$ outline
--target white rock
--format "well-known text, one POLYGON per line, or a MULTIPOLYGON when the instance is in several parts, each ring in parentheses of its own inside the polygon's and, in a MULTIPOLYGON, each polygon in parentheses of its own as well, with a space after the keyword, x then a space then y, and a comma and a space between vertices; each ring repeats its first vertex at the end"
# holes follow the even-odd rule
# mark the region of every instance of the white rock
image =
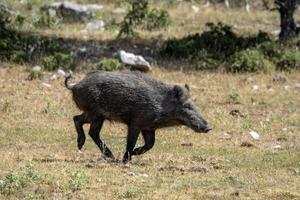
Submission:
POLYGON ((149 62, 146 61, 143 57, 139 55, 135 55, 131 53, 128 53, 123 50, 120 50, 117 54, 117 55, 121 62, 127 65, 129 65, 146 72, 151 70, 151 66, 150 66, 149 62))
POLYGON ((276 31, 272 31, 272 34, 275 36, 279 36, 279 35, 281 31, 282 30, 274 30, 276 31))
POLYGON ((282 146, 280 145, 277 145, 273 146, 273 149, 278 149, 276 150, 282 149, 282 146))
POLYGON ((127 12, 127 9, 125 8, 117 8, 113 10, 112 13, 117 14, 123 14, 127 12))
POLYGON ((300 83, 297 83, 293 86, 297 89, 300 89, 300 83))
POLYGON ((4 180, 0 180, 0 187, 4 186, 5 185, 5 181, 4 180))
POLYGON ((66 75, 67 74, 63 71, 65 70, 59 69, 57 71, 57 75, 60 77, 65 77, 66 75))
POLYGON ((254 131, 250 131, 250 134, 253 139, 258 140, 260 139, 260 135, 256 132, 254 131))
POLYGON ((287 90, 291 87, 289 85, 285 85, 283 88, 286 90, 287 90))
POLYGON ((257 85, 253 85, 252 88, 252 90, 258 90, 259 86, 257 85))
POLYGON ((104 28, 105 24, 103 20, 96 20, 89 22, 86 26, 86 30, 89 31, 104 30, 104 28))
POLYGON ((282 131, 287 131, 288 129, 287 128, 283 128, 282 131))
POLYGON ((55 74, 54 74, 48 79, 52 81, 53 81, 57 79, 57 75, 55 74))
POLYGON ((98 11, 103 9, 105 7, 103 5, 93 4, 86 4, 85 7, 86 5, 87 9, 91 10, 95 10, 98 11))
POLYGON ((196 13, 199 12, 199 7, 194 5, 191 6, 192 10, 196 13))
POLYGON ((43 82, 42 85, 48 88, 51 88, 52 86, 50 84, 46 83, 43 82))
POLYGON ((36 67, 35 65, 32 69, 33 72, 40 72, 42 70, 41 66, 36 65, 36 67))

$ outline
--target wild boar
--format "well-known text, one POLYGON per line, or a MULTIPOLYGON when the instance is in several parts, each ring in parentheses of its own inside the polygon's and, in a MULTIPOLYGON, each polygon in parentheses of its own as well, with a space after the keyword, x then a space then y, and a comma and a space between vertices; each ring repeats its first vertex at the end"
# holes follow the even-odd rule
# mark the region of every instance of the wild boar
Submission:
POLYGON ((78 136, 77 140, 78 148, 81 149, 85 142, 85 136, 83 128, 83 124, 90 123, 90 127, 89 134, 104 155, 114 159, 112 152, 102 141, 99 136, 101 128, 105 119, 119 121, 126 124, 128 127, 126 152, 123 157, 123 162, 125 163, 131 160, 131 156, 143 154, 152 148, 155 142, 155 131, 160 128, 179 125, 184 125, 191 128, 196 132, 202 132, 206 133, 212 129, 198 111, 190 96, 190 89, 188 85, 183 86, 166 84, 140 72, 123 71, 119 72, 93 71, 87 74, 85 78, 75 85, 71 85, 68 83, 71 76, 68 76, 65 80, 65 85, 72 93, 73 99, 78 108, 84 113, 73 117, 78 136), (141 132, 145 143, 143 146, 134 148, 140 132, 141 132))

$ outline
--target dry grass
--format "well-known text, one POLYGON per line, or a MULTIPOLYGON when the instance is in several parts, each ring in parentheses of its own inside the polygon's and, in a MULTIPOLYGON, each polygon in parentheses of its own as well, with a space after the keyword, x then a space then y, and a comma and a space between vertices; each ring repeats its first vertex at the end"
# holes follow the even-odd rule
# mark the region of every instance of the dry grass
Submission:
MULTIPOLYGON (((15 171, 20 177, 26 166, 31 163, 35 172, 41 176, 39 180, 32 181, 22 188, 15 190, 8 196, 0 196, 0 199, 18 199, 22 198, 33 199, 68 199, 213 199, 300 199, 300 138, 299 134, 300 128, 300 101, 299 90, 292 88, 285 90, 284 86, 299 82, 299 72, 285 74, 289 80, 285 83, 272 83, 272 75, 254 74, 237 75, 199 72, 181 72, 156 69, 150 75, 170 83, 189 83, 192 89, 192 94, 205 117, 214 125, 214 130, 209 134, 196 134, 189 129, 181 127, 158 130, 156 146, 143 156, 135 157, 130 164, 112 163, 101 158, 99 151, 89 137, 82 154, 76 151, 76 135, 71 116, 79 113, 71 101, 70 93, 64 88, 62 79, 50 82, 51 88, 45 87, 40 80, 29 81, 25 80, 28 74, 24 67, 1 63, 0 70, 0 117, 0 176, 3 181, 5 175, 15 171), (247 116, 244 118, 230 116, 229 111, 236 109, 247 116), (251 130, 257 131, 261 136, 261 140, 255 141, 248 135, 251 130), (236 100, 228 97, 234 93, 240 94, 236 100), (241 143, 250 143, 254 147, 241 147, 241 143), (249 76, 253 77, 253 82, 243 81, 249 76), (253 90, 252 85, 259 85, 259 90, 253 90), (282 149, 274 149, 275 145, 280 145, 282 149), (231 100, 238 103, 229 103, 231 100), (74 177, 74 173, 80 174, 74 177)), ((125 148, 126 127, 120 124, 106 122, 102 131, 102 137, 112 149, 120 160, 125 148)), ((78 80, 84 75, 79 73, 78 80)))

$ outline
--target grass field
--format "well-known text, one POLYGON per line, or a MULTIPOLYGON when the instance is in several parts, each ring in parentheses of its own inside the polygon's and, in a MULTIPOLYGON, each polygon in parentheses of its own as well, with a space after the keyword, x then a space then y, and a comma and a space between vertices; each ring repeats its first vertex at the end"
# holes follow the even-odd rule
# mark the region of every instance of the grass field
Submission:
MULTIPOLYGON (((244 74, 238 75, 197 72, 187 73, 157 69, 150 74, 168 83, 189 83, 192 89, 192 95, 205 118, 214 126, 214 130, 207 134, 196 134, 192 130, 182 127, 163 129, 158 131, 156 144, 151 151, 140 157, 134 157, 130 164, 112 163, 102 158, 95 144, 89 137, 81 154, 76 149, 76 135, 71 116, 79 113, 72 102, 70 94, 63 86, 63 78, 50 83, 51 87, 45 87, 40 80, 26 81, 27 73, 24 67, 5 64, 5 68, 0 68, 1 91, 0 108, 0 153, 1 199, 68 199, 235 199, 300 199, 300 119, 300 99, 299 90, 293 88, 283 89, 287 85, 291 85, 299 80, 299 72, 285 74, 288 80, 284 83, 272 83, 272 75, 254 74, 244 74), (249 131, 257 131, 261 137, 259 141, 252 140, 249 131), (245 117, 232 116, 228 113, 237 108, 245 117), (253 90, 253 85, 258 85, 259 89, 253 90), (248 77, 252 77, 253 83, 248 77)), ((117 157, 121 160, 125 147, 126 127, 117 123, 106 122, 101 133, 102 138, 111 148, 117 157)), ((83 77, 83 72, 77 78, 83 77)))
MULTIPOLYGON (((77 151, 76 134, 72 118, 80 113, 72 101, 70 93, 64 86, 62 78, 48 82, 51 72, 46 72, 42 80, 27 81, 29 65, 18 65, 0 62, 0 199, 152 199, 210 199, 214 200, 235 199, 283 200, 300 199, 300 90, 293 85, 300 82, 300 71, 284 72, 287 82, 273 82, 272 78, 277 72, 269 74, 233 74, 220 72, 182 71, 180 61, 159 60, 149 75, 171 84, 190 84, 192 96, 204 117, 215 127, 209 134, 198 134, 185 127, 176 127, 158 130, 155 147, 142 156, 133 157, 133 161, 125 165, 120 162, 113 162, 105 160, 89 136, 81 153, 77 151), (256 131, 260 136, 260 140, 255 140, 249 135, 250 131, 256 131), (234 110, 242 116, 234 116, 229 113, 234 110)), ((80 31, 84 28, 84 24, 61 24, 50 29, 23 27, 24 31, 32 31, 38 34, 68 38, 83 41, 94 40, 100 44, 109 44, 104 49, 111 51, 120 48, 142 53, 145 46, 155 48, 168 38, 184 36, 188 34, 203 31, 206 22, 221 22, 234 26, 234 30, 240 34, 257 33, 259 29, 269 32, 279 29, 279 15, 275 12, 258 10, 248 13, 238 9, 228 10, 221 8, 216 9, 212 8, 202 9, 197 13, 191 13, 191 3, 183 3, 178 6, 158 5, 169 10, 172 20, 171 26, 166 29, 151 32, 141 31, 139 39, 119 42, 115 38, 118 30, 110 30, 88 33, 80 31), (140 50, 133 45, 144 42, 140 50)), ((123 124, 106 121, 101 132, 101 137, 111 149, 119 161, 125 150, 126 128, 123 124)), ((26 15, 32 14, 24 6, 16 1, 5 0, 26 15)), ((102 18, 109 17, 111 10, 116 6, 105 0, 102 18)), ((76 78, 78 82, 86 72, 77 69, 76 78)), ((294 17, 299 21, 299 11, 294 17)), ((41 4, 41 0, 31 1, 41 4)), ((140 137, 138 145, 143 143, 140 137)))

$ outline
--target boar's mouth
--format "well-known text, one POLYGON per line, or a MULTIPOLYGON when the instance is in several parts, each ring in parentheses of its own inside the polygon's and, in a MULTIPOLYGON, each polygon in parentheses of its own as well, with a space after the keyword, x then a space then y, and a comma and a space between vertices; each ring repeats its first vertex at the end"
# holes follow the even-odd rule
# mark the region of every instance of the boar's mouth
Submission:
POLYGON ((194 122, 196 123, 190 122, 186 122, 182 120, 180 120, 180 124, 182 124, 189 127, 193 130, 198 133, 208 133, 211 129, 212 131, 212 127, 209 125, 208 124, 206 121, 202 122, 194 122))

